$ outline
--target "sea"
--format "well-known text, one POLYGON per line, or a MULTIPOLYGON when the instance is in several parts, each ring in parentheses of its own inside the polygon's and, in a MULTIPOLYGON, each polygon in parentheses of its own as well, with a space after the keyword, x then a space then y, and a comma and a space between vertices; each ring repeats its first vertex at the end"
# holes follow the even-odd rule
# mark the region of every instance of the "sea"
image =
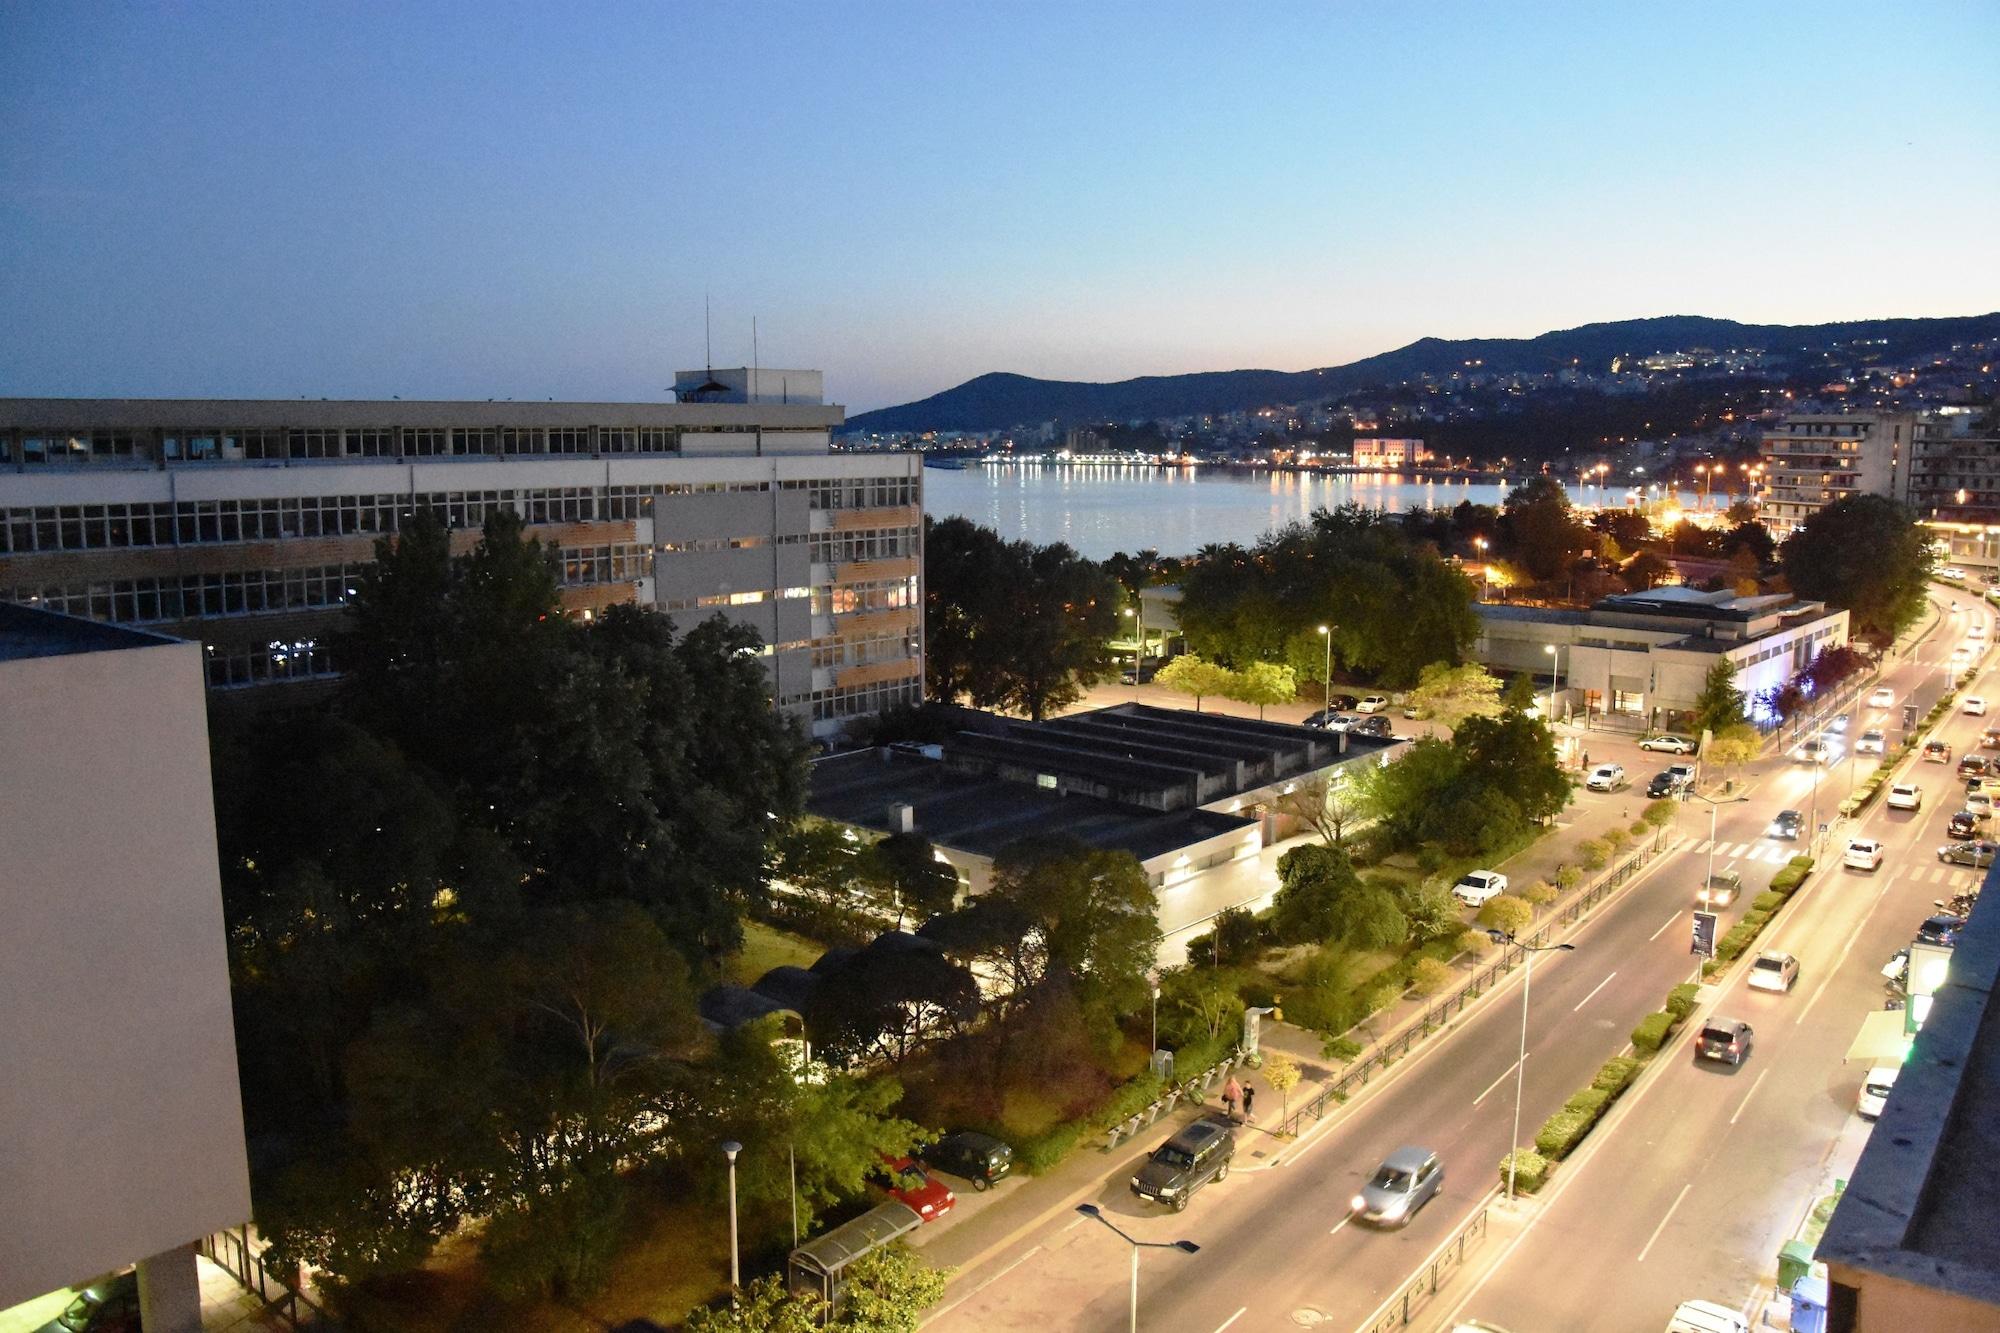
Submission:
MULTIPOLYGON (((1092 560, 1151 547, 1164 555, 1185 556, 1210 543, 1253 543, 1267 532, 1308 517, 1315 509, 1352 503, 1393 513, 1420 507, 1451 507, 1462 501, 1498 506, 1511 486, 1492 482, 1420 479, 1393 474, 1337 474, 1216 467, 1159 467, 1139 465, 1024 464, 984 465, 974 462, 960 470, 926 466, 923 473, 924 510, 931 517, 963 516, 998 531, 1003 538, 1046 544, 1062 541, 1092 560)), ((1570 486, 1572 501, 1581 505, 1625 504, 1626 487, 1570 486)))

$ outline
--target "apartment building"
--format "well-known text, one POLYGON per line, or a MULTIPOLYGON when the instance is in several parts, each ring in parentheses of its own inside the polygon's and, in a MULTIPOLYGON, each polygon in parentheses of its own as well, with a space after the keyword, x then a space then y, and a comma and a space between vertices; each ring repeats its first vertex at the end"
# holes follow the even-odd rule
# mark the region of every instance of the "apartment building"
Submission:
POLYGON ((1352 463, 1353 467, 1391 470, 1412 467, 1432 461, 1433 455, 1421 439, 1407 438, 1374 438, 1363 435, 1355 437, 1352 447, 1352 463))
POLYGON ((2000 433, 1982 426, 1977 414, 1950 408, 1925 414, 1916 424, 1904 497, 1930 531, 1939 552, 1939 564, 1963 569, 1973 576, 1989 582, 2000 580, 2000 433))
POLYGON ((241 400, 0 399, 0 598, 201 641, 211 690, 297 689, 338 675, 334 631, 378 540, 427 507, 452 526, 454 551, 470 550, 488 514, 510 508, 555 552, 564 610, 588 618, 618 603, 655 607, 684 624, 718 614, 760 634, 777 704, 819 736, 837 735, 852 720, 922 697, 920 461, 916 454, 833 454, 829 441, 845 410, 823 402, 819 371, 744 368, 680 373, 674 403, 241 400))
POLYGON ((1759 454, 1765 467, 1764 490, 1760 498, 1760 519, 1781 540, 1821 507, 1849 495, 1869 493, 1901 498, 1906 484, 1908 456, 1918 419, 1913 412, 1881 412, 1848 414, 1792 414, 1765 431, 1759 454))

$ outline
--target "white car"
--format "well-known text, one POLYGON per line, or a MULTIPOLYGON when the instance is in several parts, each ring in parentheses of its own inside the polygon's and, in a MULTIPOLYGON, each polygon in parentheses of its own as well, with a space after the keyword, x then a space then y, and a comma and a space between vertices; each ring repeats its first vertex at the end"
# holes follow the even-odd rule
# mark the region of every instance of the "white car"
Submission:
POLYGON ((1380 712, 1389 707, 1390 700, 1386 697, 1379 695, 1370 695, 1359 700, 1356 706, 1356 711, 1363 714, 1370 714, 1380 712))
POLYGON ((1886 802, 1890 808, 1916 811, 1921 808, 1922 792, 1916 784, 1907 782, 1894 783, 1890 788, 1886 802))
POLYGON ((1894 706, 1896 699, 1894 693, 1889 687, 1883 686, 1872 691, 1868 697, 1868 707, 1886 709, 1894 706))
POLYGON ((1945 579, 1961 581, 1965 580, 1965 572, 1962 568, 1946 566, 1939 570, 1939 574, 1945 579))
POLYGON ((1885 752, 1885 736, 1882 731, 1872 729, 1862 733, 1855 744, 1855 753, 1880 755, 1885 752))
POLYGON ((1790 991, 1797 980, 1799 965, 1795 957, 1779 951, 1766 951, 1759 954, 1748 976, 1747 985, 1751 988, 1782 993, 1790 991))
POLYGON ((1962 712, 1967 715, 1982 716, 1987 712, 1986 702, 1982 696, 1967 695, 1962 702, 1962 712))
POLYGON ((1792 752, 1793 759, 1798 762, 1811 764, 1824 765, 1834 758, 1834 748, 1825 738, 1815 737, 1806 740, 1798 745, 1792 752))
POLYGON ((1993 812, 1993 797, 1990 792, 1983 789, 1968 792, 1964 798, 1963 809, 1979 818, 1989 818, 1993 812))
POLYGON ((1750 1325, 1738 1311, 1715 1302, 1700 1300, 1691 1300, 1680 1303, 1667 1327, 1666 1333, 1750 1333, 1750 1325))
POLYGON ((1627 785, 1627 775, 1621 764, 1607 763, 1595 767, 1589 775, 1586 784, 1590 791, 1613 792, 1627 785))
POLYGON ((1859 1091, 1857 1111, 1863 1118, 1873 1120, 1880 1116, 1899 1072, 1899 1066, 1878 1066, 1869 1070, 1859 1091))
POLYGON ((1962 644, 1952 649, 1951 659, 1954 664, 1968 662, 1972 655, 1972 648, 1966 644, 1962 644))
POLYGON ((1843 860, 1844 867, 1874 872, 1880 868, 1884 855, 1882 845, 1877 839, 1854 839, 1848 843, 1843 860))
POLYGON ((1475 870, 1464 875, 1452 889, 1452 895, 1467 906, 1477 908, 1506 892, 1508 885, 1508 877, 1498 872, 1483 870, 1475 870))

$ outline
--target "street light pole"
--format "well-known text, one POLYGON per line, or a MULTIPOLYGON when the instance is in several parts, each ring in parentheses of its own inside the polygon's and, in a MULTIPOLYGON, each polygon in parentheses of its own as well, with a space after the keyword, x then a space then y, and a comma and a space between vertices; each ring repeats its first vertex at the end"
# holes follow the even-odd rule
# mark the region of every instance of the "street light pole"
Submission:
POLYGON ((1559 645, 1547 644, 1544 649, 1553 659, 1548 721, 1552 729, 1555 724, 1556 701, 1557 687, 1561 664, 1559 645))
POLYGON ((1098 1222, 1127 1242, 1131 1252, 1129 1332, 1138 1333, 1138 1268, 1139 1250, 1143 1248, 1175 1249, 1190 1255, 1198 1253, 1201 1247, 1196 1243, 1186 1240, 1167 1242, 1146 1242, 1132 1237, 1104 1216, 1100 1208, 1092 1204, 1075 1205, 1075 1211, 1098 1222))
POLYGON ((1325 659, 1323 682, 1323 707, 1330 707, 1331 683, 1330 665, 1331 655, 1330 625, 1321 624, 1317 628, 1324 641, 1325 659))
POLYGON ((1510 933, 1491 928, 1487 934, 1495 941, 1521 948, 1525 956, 1522 1017, 1516 1068, 1517 1080, 1513 1131, 1508 1158, 1507 1197, 1510 1202, 1516 1197, 1515 1185, 1524 1084, 1525 1056, 1533 957, 1535 953, 1546 951, 1574 951, 1575 945, 1568 943, 1538 946, 1520 942, 1510 933))
POLYGON ((1490 596, 1490 568, 1485 561, 1485 554, 1488 544, 1487 539, 1482 536, 1478 536, 1473 539, 1481 563, 1482 585, 1482 601, 1490 596))
POLYGON ((1157 1007, 1161 989, 1156 979, 1151 986, 1151 1051, 1158 1052, 1157 1029, 1157 1007))
POLYGON ((738 1141, 730 1140, 720 1145, 728 1160, 729 1192, 730 1260, 732 1303, 740 1289, 740 1273, 735 1161, 743 1146, 738 1141))

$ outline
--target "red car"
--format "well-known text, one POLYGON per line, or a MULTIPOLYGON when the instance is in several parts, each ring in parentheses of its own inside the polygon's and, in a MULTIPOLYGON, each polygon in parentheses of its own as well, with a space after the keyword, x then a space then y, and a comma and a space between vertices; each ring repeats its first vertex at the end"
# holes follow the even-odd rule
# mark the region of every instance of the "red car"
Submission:
POLYGON ((956 1202, 954 1193, 942 1183, 931 1178, 919 1164, 907 1157, 890 1158, 884 1155, 882 1167, 873 1175, 873 1180, 893 1198, 916 1211, 925 1222, 934 1220, 952 1209, 956 1202))

